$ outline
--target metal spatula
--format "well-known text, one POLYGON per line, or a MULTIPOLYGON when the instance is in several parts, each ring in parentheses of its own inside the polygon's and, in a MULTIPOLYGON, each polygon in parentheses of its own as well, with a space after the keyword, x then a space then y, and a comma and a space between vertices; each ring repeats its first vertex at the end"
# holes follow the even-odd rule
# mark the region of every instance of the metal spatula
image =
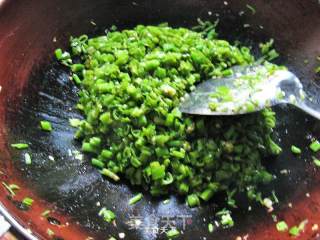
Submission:
POLYGON ((238 81, 243 76, 259 70, 265 66, 248 66, 246 67, 235 67, 233 70, 234 74, 232 76, 224 78, 210 79, 197 85, 194 91, 189 94, 185 95, 179 108, 181 112, 189 114, 200 115, 235 115, 244 114, 261 110, 267 107, 283 103, 291 104, 299 108, 318 119, 320 119, 320 105, 313 102, 311 98, 305 96, 301 82, 293 73, 287 70, 277 70, 266 78, 261 80, 258 85, 257 91, 251 92, 254 91, 238 81), (212 101, 212 95, 217 89, 222 87, 227 87, 233 94, 233 100, 237 109, 233 106, 225 104, 227 109, 212 109, 209 106, 212 101), (256 104, 255 104, 254 108, 241 107, 254 98, 256 104))

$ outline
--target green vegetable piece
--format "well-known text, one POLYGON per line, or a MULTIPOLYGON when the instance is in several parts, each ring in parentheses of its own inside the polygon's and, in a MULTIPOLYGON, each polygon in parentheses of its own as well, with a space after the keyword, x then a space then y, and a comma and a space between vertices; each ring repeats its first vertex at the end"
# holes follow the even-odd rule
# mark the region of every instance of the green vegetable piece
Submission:
POLYGON ((46 121, 40 121, 40 125, 42 130, 46 131, 50 131, 48 132, 52 131, 52 127, 50 122, 46 121))
POLYGON ((308 220, 306 220, 302 221, 299 225, 300 226, 294 226, 290 228, 289 233, 290 235, 295 237, 300 235, 301 232, 304 231, 305 227, 308 222, 308 220))
POLYGON ((102 149, 101 156, 106 159, 110 159, 111 158, 113 154, 112 151, 106 150, 107 149, 103 150, 102 149))
POLYGON ((129 205, 133 205, 140 201, 141 200, 143 196, 142 193, 140 193, 136 195, 129 200, 129 205))
POLYGON ((47 231, 48 236, 51 237, 55 235, 55 232, 48 228, 47 231))
POLYGON ((84 65, 77 63, 76 64, 72 64, 70 67, 72 72, 79 72, 83 70, 84 69, 84 65))
POLYGON ((217 98, 219 101, 224 102, 228 102, 233 101, 233 96, 232 96, 230 88, 226 86, 220 86, 218 87, 217 87, 215 92, 216 93, 212 94, 212 98, 217 98))
MULTIPOLYGON (((270 41, 264 44, 260 44, 261 51, 264 56, 264 58, 270 61, 274 60, 275 58, 279 57, 279 56, 278 52, 274 49, 272 48, 273 46, 274 41, 272 38, 270 41)), ((272 72, 276 69, 275 68, 271 68, 269 73, 274 73, 272 72)))
POLYGON ((209 187, 206 189, 200 194, 200 198, 205 201, 206 201, 210 200, 216 191, 218 191, 219 187, 219 185, 215 183, 211 183, 207 186, 209 187))
POLYGON ((234 222, 233 219, 232 219, 230 214, 225 214, 227 215, 222 215, 221 218, 221 223, 223 226, 227 226, 230 227, 234 226, 234 222))
POLYGON ((292 145, 291 148, 292 153, 296 154, 298 154, 296 155, 301 154, 302 151, 301 150, 299 147, 292 145))
POLYGON ((187 194, 188 193, 190 188, 188 184, 184 183, 181 183, 179 186, 179 193, 183 194, 187 194))
POLYGON ((272 194, 272 196, 274 201, 272 202, 276 203, 279 203, 279 200, 277 196, 276 195, 275 191, 273 189, 272 194))
POLYGON ((118 65, 122 65, 126 64, 129 59, 129 56, 127 51, 125 50, 120 50, 115 52, 116 58, 117 59, 115 63, 118 65))
POLYGON ((222 210, 217 213, 216 212, 216 216, 219 216, 220 218, 220 222, 222 226, 227 227, 232 227, 234 226, 234 222, 231 216, 230 211, 229 211, 225 209, 222 210))
POLYGON ((92 153, 96 153, 96 148, 89 143, 85 142, 83 142, 82 145, 82 151, 85 152, 92 153))
POLYGON ((173 184, 174 178, 170 172, 167 172, 166 176, 163 180, 162 178, 162 185, 170 185, 172 182, 173 184))
POLYGON ((320 149, 320 142, 317 140, 316 140, 312 141, 312 142, 309 147, 310 147, 310 149, 314 152, 318 152, 320 149))
POLYGON ((214 192, 210 189, 207 189, 201 193, 200 198, 204 200, 204 201, 208 201, 212 196, 214 192))
POLYGON ((190 194, 189 196, 188 194, 187 201, 188 205, 191 207, 195 207, 200 205, 200 201, 197 195, 195 194, 190 194))
POLYGON ((164 146, 166 142, 168 142, 170 138, 169 136, 165 135, 159 135, 154 137, 154 141, 157 145, 164 146))
POLYGON ((275 51, 277 50, 272 49, 274 50, 271 50, 268 54, 268 60, 271 61, 279 57, 279 54, 275 51))
POLYGON ((97 137, 93 137, 89 139, 89 144, 93 147, 99 147, 101 144, 101 138, 97 137))
POLYGON ((208 224, 208 229, 209 233, 212 233, 214 230, 214 225, 211 223, 208 224))
POLYGON ((56 49, 55 51, 55 55, 58 60, 64 59, 63 58, 63 53, 62 49, 58 48, 60 49, 56 49))
POLYGON ((162 179, 165 177, 165 166, 159 164, 161 163, 158 162, 151 162, 150 165, 152 177, 153 180, 157 180, 162 179))
POLYGON ((41 214, 42 217, 46 218, 50 216, 51 211, 47 209, 48 210, 46 210, 43 212, 41 214))
POLYGON ((28 144, 24 143, 17 143, 15 144, 11 144, 11 147, 15 148, 19 150, 27 149, 29 146, 28 144))
POLYGON ((72 65, 71 66, 71 71, 74 72, 79 72, 83 70, 84 69, 84 65, 82 64, 74 64, 72 65))
POLYGON ((251 102, 247 102, 246 105, 247 112, 253 112, 257 109, 256 108, 255 104, 251 102))
POLYGON ((320 167, 320 160, 314 157, 312 157, 313 159, 313 163, 314 163, 316 167, 320 167))
POLYGON ((202 52, 194 50, 195 51, 191 51, 191 57, 193 61, 197 64, 202 65, 200 64, 205 64, 211 61, 209 61, 209 60, 202 52))
POLYGON ((93 158, 91 161, 92 165, 97 167, 100 168, 104 168, 105 166, 105 164, 101 161, 97 159, 93 158))
POLYGON ((116 174, 110 170, 105 168, 103 168, 101 172, 101 174, 110 178, 115 181, 119 181, 120 179, 120 177, 116 174))
POLYGON ((250 4, 246 4, 246 7, 250 10, 253 15, 256 13, 256 9, 252 6, 250 4))
POLYGON ((144 67, 146 71, 149 71, 154 70, 160 66, 160 62, 157 60, 152 60, 145 62, 145 66, 144 67))
POLYGON ((10 184, 9 186, 11 190, 16 191, 14 190, 19 190, 20 188, 18 185, 14 184, 10 184))
POLYGON ((77 128, 78 126, 79 128, 82 122, 80 119, 78 119, 72 118, 74 119, 69 119, 69 123, 72 127, 76 127, 77 128))
POLYGON ((180 233, 177 229, 173 228, 175 229, 172 229, 166 232, 166 235, 168 239, 173 239, 179 236, 180 234, 180 233))
POLYGON ((176 90, 172 87, 170 85, 164 84, 166 85, 162 85, 161 88, 162 93, 166 96, 170 97, 174 97, 176 94, 176 90))
POLYGON ((27 197, 22 200, 22 204, 23 204, 28 207, 31 207, 34 201, 34 200, 28 197, 27 197))
POLYGON ((172 151, 171 151, 170 155, 177 158, 182 159, 186 158, 185 157, 185 152, 182 148, 180 151, 174 151, 176 150, 172 151))
POLYGON ((15 195, 15 190, 19 190, 20 188, 20 187, 14 184, 11 184, 9 185, 4 182, 2 182, 2 184, 10 194, 11 196, 15 196, 16 194, 15 195))
POLYGON ((99 118, 101 122, 108 125, 112 123, 113 121, 111 117, 111 116, 110 112, 105 112, 107 113, 103 113, 100 117, 101 118, 99 118))
POLYGON ((308 222, 307 218, 306 220, 304 220, 301 222, 300 223, 298 227, 300 231, 304 231, 306 226, 308 222))
POLYGON ((72 76, 72 80, 78 85, 80 85, 82 83, 80 78, 77 74, 73 73, 72 76))
POLYGON ((70 58, 70 54, 67 52, 63 52, 62 49, 58 48, 60 49, 56 49, 55 51, 55 55, 57 59, 58 60, 63 61, 61 62, 66 63, 66 61, 71 60, 70 58))
POLYGON ((285 221, 281 221, 277 223, 276 226, 277 230, 280 232, 284 232, 288 230, 288 226, 286 222, 285 221))
POLYGON ((107 210, 104 206, 104 208, 102 208, 98 214, 99 216, 103 217, 104 220, 109 223, 113 221, 113 219, 114 221, 116 217, 114 213, 115 212, 110 211, 112 210, 107 210))
POLYGON ((300 233, 300 229, 296 226, 294 226, 290 228, 289 233, 291 236, 299 236, 300 233))

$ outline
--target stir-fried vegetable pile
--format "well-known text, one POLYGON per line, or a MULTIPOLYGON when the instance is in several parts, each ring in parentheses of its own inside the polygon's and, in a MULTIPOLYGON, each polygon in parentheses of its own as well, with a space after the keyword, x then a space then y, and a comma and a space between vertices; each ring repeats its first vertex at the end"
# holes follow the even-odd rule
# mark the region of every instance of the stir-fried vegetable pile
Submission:
POLYGON ((249 48, 233 46, 226 41, 216 39, 217 35, 213 26, 205 24, 200 33, 183 28, 171 28, 166 25, 152 26, 138 26, 130 30, 110 31, 106 35, 92 38, 85 36, 71 39, 71 53, 64 52, 60 49, 56 49, 56 57, 71 68, 73 79, 80 89, 77 107, 83 114, 84 120, 79 121, 73 120, 71 124, 79 126, 75 137, 82 140, 82 150, 92 156, 92 164, 99 168, 102 174, 116 181, 123 177, 129 180, 132 185, 140 185, 154 196, 175 192, 185 196, 190 206, 195 206, 214 197, 217 192, 227 193, 230 205, 235 204, 231 197, 238 192, 246 192, 250 199, 262 200, 256 186, 272 181, 273 176, 265 170, 261 162, 263 158, 271 154, 277 154, 282 150, 272 141, 272 130, 275 125, 275 113, 269 109, 256 114, 231 118, 207 117, 184 115, 177 109, 182 97, 198 83, 209 78, 229 75, 233 71, 229 68, 235 65, 246 65, 255 62, 249 48))

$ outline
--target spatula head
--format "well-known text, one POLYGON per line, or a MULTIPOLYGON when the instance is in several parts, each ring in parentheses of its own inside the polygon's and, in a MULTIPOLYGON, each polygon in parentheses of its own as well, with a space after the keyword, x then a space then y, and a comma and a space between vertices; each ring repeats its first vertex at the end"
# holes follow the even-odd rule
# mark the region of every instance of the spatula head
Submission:
POLYGON ((198 115, 239 115, 259 111, 267 107, 273 106, 280 103, 287 102, 290 95, 297 95, 297 88, 302 89, 302 85, 294 74, 284 69, 270 71, 270 68, 259 65, 254 66, 236 67, 233 68, 233 74, 229 77, 210 79, 197 85, 194 91, 185 95, 180 106, 180 111, 184 113, 198 115), (289 88, 293 85, 293 89, 289 88))

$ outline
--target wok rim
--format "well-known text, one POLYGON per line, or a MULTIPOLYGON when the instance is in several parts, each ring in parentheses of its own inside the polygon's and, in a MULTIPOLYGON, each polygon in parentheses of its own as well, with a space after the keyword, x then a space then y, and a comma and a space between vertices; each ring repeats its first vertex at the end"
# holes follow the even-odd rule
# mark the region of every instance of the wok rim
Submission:
POLYGON ((0 214, 4 217, 6 221, 8 221, 11 226, 12 227, 26 238, 26 239, 31 240, 40 240, 36 236, 32 234, 32 232, 26 228, 15 219, 12 214, 10 214, 8 210, 4 207, 4 206, 0 201, 0 214))

